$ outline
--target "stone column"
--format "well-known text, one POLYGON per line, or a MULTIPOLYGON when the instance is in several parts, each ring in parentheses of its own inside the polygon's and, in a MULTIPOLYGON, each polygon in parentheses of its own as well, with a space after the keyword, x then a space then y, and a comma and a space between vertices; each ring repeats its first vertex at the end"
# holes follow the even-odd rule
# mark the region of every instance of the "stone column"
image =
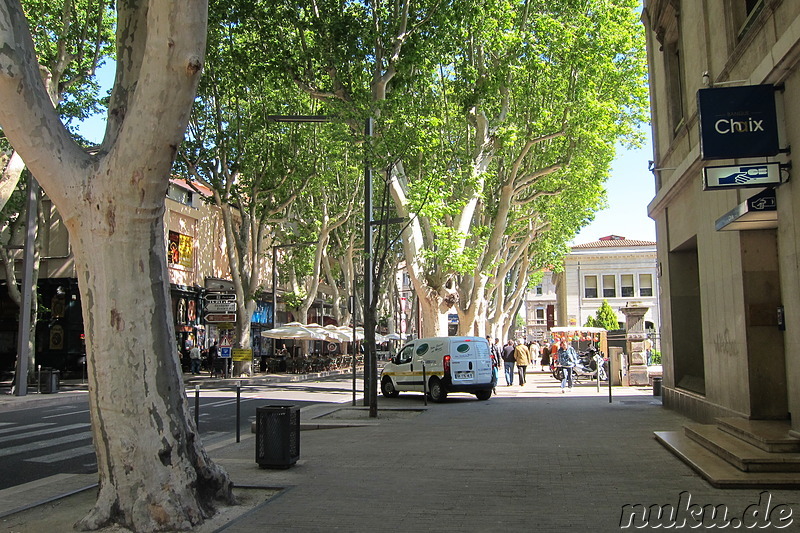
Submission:
POLYGON ((628 306, 620 309, 626 318, 626 342, 628 358, 628 370, 627 375, 629 384, 634 386, 643 385, 649 385, 649 380, 646 363, 646 351, 644 345, 647 335, 644 326, 645 322, 644 317, 648 310, 646 307, 629 304, 628 306))

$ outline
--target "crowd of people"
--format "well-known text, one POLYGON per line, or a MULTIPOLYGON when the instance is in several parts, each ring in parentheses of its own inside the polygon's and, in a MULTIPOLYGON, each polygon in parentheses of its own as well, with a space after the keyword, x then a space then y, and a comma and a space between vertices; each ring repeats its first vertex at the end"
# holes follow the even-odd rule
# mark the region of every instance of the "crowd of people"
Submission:
POLYGON ((535 341, 527 343, 517 340, 509 339, 504 345, 500 346, 500 339, 487 336, 493 363, 493 387, 495 394, 501 367, 503 368, 506 385, 511 387, 514 383, 515 368, 519 386, 525 386, 527 382, 526 376, 528 367, 536 365, 537 359, 541 370, 547 367, 549 371, 555 366, 564 367, 564 377, 561 383, 562 394, 572 389, 574 380, 573 371, 578 362, 578 354, 571 344, 564 340, 548 344, 535 341))

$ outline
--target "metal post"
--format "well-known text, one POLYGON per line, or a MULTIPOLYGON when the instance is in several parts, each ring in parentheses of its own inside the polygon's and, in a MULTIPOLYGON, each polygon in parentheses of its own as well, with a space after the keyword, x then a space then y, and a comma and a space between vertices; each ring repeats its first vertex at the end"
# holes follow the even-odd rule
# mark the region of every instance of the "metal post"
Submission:
POLYGON ((236 442, 239 443, 240 441, 240 402, 241 384, 241 380, 237 381, 236 402, 236 442))
POLYGON ((26 236, 23 259, 22 292, 22 304, 20 308, 20 313, 18 333, 18 347, 15 373, 14 396, 27 396, 27 387, 30 352, 30 340, 31 318, 34 251, 35 246, 37 211, 37 199, 38 185, 34 178, 30 176, 28 186, 28 197, 26 221, 26 236))
POLYGON ((353 289, 353 295, 351 298, 352 303, 351 308, 351 314, 353 326, 353 332, 351 345, 352 359, 352 405, 356 406, 357 401, 356 398, 357 386, 356 373, 357 371, 356 358, 356 285, 355 277, 354 275, 352 291, 353 289))
MULTIPOLYGON (((277 246, 272 246, 272 312, 271 329, 274 329, 276 325, 277 305, 277 246)), ((272 339, 272 352, 273 358, 277 353, 276 347, 277 345, 277 339, 272 339)))
POLYGON ((37 372, 37 393, 41 393, 41 365, 38 365, 37 372))
POLYGON ((608 387, 609 403, 612 403, 612 360, 613 358, 609 356, 608 359, 608 387))
POLYGON ((195 411, 194 416, 195 420, 195 424, 199 433, 199 406, 200 386, 196 384, 195 389, 195 411))

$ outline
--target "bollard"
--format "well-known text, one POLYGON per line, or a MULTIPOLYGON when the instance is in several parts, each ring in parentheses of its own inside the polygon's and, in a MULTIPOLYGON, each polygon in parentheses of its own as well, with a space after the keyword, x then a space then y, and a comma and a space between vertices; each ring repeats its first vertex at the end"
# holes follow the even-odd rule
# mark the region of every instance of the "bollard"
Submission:
POLYGON ((236 402, 236 442, 239 443, 240 441, 240 398, 241 384, 241 380, 237 381, 236 402))
POLYGON ((41 365, 38 365, 37 370, 37 393, 41 393, 41 365))

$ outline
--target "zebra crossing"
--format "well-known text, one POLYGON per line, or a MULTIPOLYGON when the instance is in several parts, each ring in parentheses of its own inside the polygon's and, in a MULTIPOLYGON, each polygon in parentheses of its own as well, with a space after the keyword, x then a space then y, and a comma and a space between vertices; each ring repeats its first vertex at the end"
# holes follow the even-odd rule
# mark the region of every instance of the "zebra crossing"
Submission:
MULTIPOLYGON (((92 435, 87 408, 65 407, 63 411, 39 417, 35 422, 16 422, 0 421, 0 463, 14 463, 19 462, 43 465, 54 465, 61 462, 77 460, 85 467, 95 468, 95 452, 92 442, 92 435), (61 419, 71 418, 70 423, 62 423, 61 419), (86 421, 72 421, 80 418, 86 421)), ((220 416, 220 410, 237 403, 235 398, 224 397, 202 402, 199 416, 202 426, 204 421, 212 421, 220 416)), ((211 430, 202 432, 201 437, 207 445, 229 437, 236 430, 232 428, 230 431, 211 430)), ((250 402, 251 398, 241 398, 241 402, 250 402)), ((190 410, 193 417, 194 406, 190 401, 190 410)))

